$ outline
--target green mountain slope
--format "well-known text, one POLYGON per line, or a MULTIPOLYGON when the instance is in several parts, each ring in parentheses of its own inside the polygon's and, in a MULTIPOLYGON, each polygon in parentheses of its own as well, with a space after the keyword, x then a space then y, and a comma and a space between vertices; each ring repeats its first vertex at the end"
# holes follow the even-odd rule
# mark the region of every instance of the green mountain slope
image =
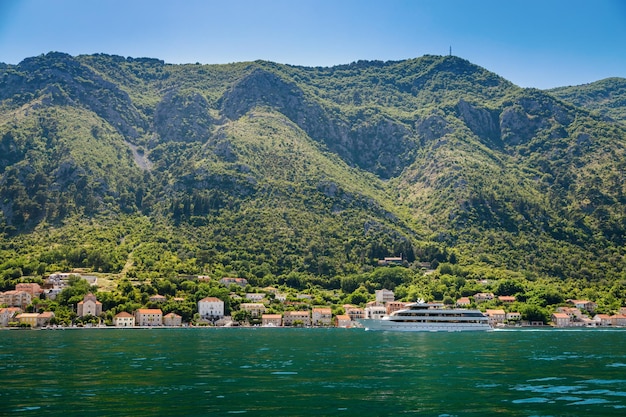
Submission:
MULTIPOLYGON (((368 269, 378 258, 401 254, 409 260, 476 264, 533 275, 592 280, 621 278, 624 272, 626 130, 622 124, 576 106, 593 107, 564 92, 522 89, 488 71, 460 58, 431 56, 396 62, 363 61, 330 68, 295 67, 262 61, 224 65, 169 65, 155 59, 134 59, 103 55, 78 56, 52 53, 0 68, 0 208, 7 268, 85 267, 126 273, 191 274, 219 269, 272 282, 275 276, 296 273, 327 284, 338 276, 368 269)), ((616 80, 602 87, 616 104, 622 95, 616 80)))
POLYGON ((548 90, 549 93, 563 100, 568 101, 580 107, 596 112, 601 115, 609 117, 614 120, 623 122, 626 121, 626 79, 622 78, 609 78, 588 84, 577 86, 562 87, 548 90))

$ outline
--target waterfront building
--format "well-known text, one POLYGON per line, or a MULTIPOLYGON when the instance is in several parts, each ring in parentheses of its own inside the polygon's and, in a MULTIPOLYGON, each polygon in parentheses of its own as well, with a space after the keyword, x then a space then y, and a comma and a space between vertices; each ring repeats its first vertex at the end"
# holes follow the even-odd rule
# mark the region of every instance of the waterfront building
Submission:
POLYGON ((331 308, 327 307, 316 307, 312 309, 312 325, 317 326, 330 326, 332 322, 332 312, 331 308))
POLYGON ((487 309, 485 313, 488 316, 489 324, 493 327, 504 323, 506 319, 506 314, 504 310, 500 309, 487 309))
POLYGON ((135 313, 135 321, 136 325, 141 326, 162 326, 163 322, 163 317, 161 309, 138 309, 135 313))
POLYGON ((170 326, 172 327, 177 326, 181 326, 182 324, 182 316, 179 315, 173 312, 169 313, 163 317, 163 325, 166 326, 170 326))
POLYGON ((360 319, 364 319, 365 317, 365 313, 364 309, 356 306, 347 304, 343 306, 344 309, 346 314, 350 317, 351 321, 356 321, 360 319))
POLYGON ((39 315, 38 313, 21 313, 16 316, 16 320, 21 324, 26 324, 31 326, 32 327, 37 327, 37 319, 39 315))
POLYGON ((295 325, 310 326, 311 322, 309 311, 303 311, 288 311, 284 312, 283 319, 283 325, 286 326, 297 326, 295 325))
POLYGON ((517 312, 507 312, 506 315, 506 321, 510 322, 513 321, 520 321, 522 318, 521 313, 517 312))
POLYGON ((198 302, 198 311, 201 319, 206 320, 214 320, 222 318, 224 315, 224 303, 221 299, 214 297, 206 297, 198 302))
POLYGON ((114 316, 113 323, 115 327, 134 327, 135 325, 135 316, 134 316, 127 312, 123 311, 114 316))
POLYGON ((567 313, 556 312, 552 314, 551 319, 552 321, 556 327, 569 327, 570 325, 570 317, 567 313))
POLYGON ((265 327, 281 327, 282 323, 282 315, 278 314, 263 314, 262 317, 262 326, 265 327))
POLYGON ((386 315, 387 313, 386 307, 377 305, 371 305, 365 308, 365 319, 380 319, 386 315))
POLYGON ((22 312, 22 310, 18 307, 8 307, 6 308, 0 308, 0 327, 6 327, 8 326, 10 322, 14 321, 16 315, 22 312))
POLYGON ((352 321, 350 316, 346 314, 342 315, 337 315, 336 318, 336 323, 337 327, 343 328, 347 328, 352 326, 352 321))
POLYGON ((613 326, 617 326, 622 327, 626 326, 626 315, 622 314, 617 314, 612 316, 611 317, 611 323, 613 326))
POLYGON ((39 313, 36 320, 37 320, 37 325, 38 327, 42 327, 48 325, 50 322, 55 316, 54 312, 50 311, 46 311, 46 312, 39 313))

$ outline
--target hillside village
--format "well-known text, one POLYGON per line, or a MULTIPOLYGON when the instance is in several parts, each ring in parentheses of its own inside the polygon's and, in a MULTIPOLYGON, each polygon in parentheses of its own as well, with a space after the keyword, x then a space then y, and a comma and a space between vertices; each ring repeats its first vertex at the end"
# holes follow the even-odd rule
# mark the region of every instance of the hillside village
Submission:
MULTIPOLYGON (((151 295, 146 305, 131 311, 120 311, 107 321, 102 302, 90 291, 74 307, 73 320, 69 323, 58 320, 54 312, 41 308, 41 300, 53 300, 69 286, 72 277, 76 280, 76 274, 66 273, 57 273, 49 276, 42 287, 39 283, 17 283, 14 290, 0 292, 0 327, 7 328, 115 327, 124 328, 200 326, 333 327, 345 328, 359 327, 358 319, 377 319, 401 309, 410 303, 395 300, 394 292, 386 289, 375 290, 375 300, 364 303, 364 307, 347 304, 334 311, 329 305, 317 305, 310 294, 299 293, 290 296, 273 287, 267 287, 242 294, 232 291, 228 295, 230 301, 235 301, 236 308, 228 313, 224 300, 214 296, 208 296, 198 300, 192 320, 186 320, 174 311, 164 312, 160 306, 170 302, 181 303, 186 299, 158 294, 151 295), (281 312, 272 307, 279 304, 281 312)), ((626 327, 626 307, 622 307, 617 314, 596 314, 597 303, 587 300, 567 300, 566 305, 557 307, 550 317, 550 322, 523 320, 522 314, 509 308, 516 300, 516 296, 497 296, 492 293, 477 293, 470 297, 460 297, 454 304, 460 308, 479 308, 488 316, 490 325, 494 328, 508 326, 543 326, 548 325, 559 328, 574 327, 626 327), (485 305, 493 306, 494 302, 503 308, 480 308, 485 305)), ((251 289, 246 279, 226 277, 219 280, 219 285, 225 288, 251 289)), ((79 279, 95 284, 97 279, 94 275, 79 279)), ((200 276, 197 280, 206 280, 211 278, 200 276)))

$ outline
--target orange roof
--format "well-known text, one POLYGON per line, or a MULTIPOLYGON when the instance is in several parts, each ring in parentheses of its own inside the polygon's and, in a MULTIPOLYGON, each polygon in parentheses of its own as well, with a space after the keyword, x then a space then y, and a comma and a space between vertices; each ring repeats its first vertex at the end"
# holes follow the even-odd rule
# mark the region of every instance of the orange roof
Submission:
POLYGON ((131 314, 125 311, 119 313, 114 316, 116 318, 123 318, 125 317, 130 318, 134 317, 131 314))
POLYGON ((140 314, 162 314, 162 310, 160 309, 139 309, 136 311, 140 314))

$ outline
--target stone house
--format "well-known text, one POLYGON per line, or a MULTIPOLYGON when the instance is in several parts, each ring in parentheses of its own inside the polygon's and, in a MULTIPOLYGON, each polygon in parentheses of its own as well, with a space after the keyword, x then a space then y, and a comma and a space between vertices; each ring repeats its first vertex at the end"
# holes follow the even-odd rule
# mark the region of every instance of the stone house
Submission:
POLYGON ((477 293, 475 294, 474 294, 473 298, 476 303, 484 302, 493 300, 495 296, 494 295, 493 293, 477 293))
POLYGON ((470 297, 460 297, 456 302, 456 306, 459 307, 467 307, 471 305, 471 300, 468 298, 470 297))
POLYGON ((312 310, 312 325, 317 326, 330 326, 332 323, 332 312, 331 308, 327 307, 314 307, 312 310))
POLYGON ((47 312, 43 312, 38 314, 37 319, 37 325, 38 327, 42 327, 48 325, 50 322, 55 316, 54 312, 48 311, 47 312))
POLYGON ((262 326, 265 327, 281 327, 282 323, 282 315, 278 314, 263 314, 262 317, 262 326))
POLYGON ((507 312, 506 315, 506 321, 510 322, 513 321, 521 321, 522 317, 521 313, 517 312, 507 312))
POLYGON ((260 301, 264 299, 266 295, 265 293, 246 293, 245 296, 246 299, 250 301, 256 302, 260 301))
POLYGON ((623 327, 626 326, 626 315, 622 314, 618 314, 611 316, 611 322, 613 326, 623 327))
POLYGON ((598 314, 594 316, 593 320, 596 325, 601 326, 609 326, 613 325, 612 319, 610 315, 606 314, 598 314))
POLYGON ((141 326, 163 326, 163 315, 161 309, 138 309, 135 313, 135 321, 136 325, 141 326))
POLYGON ((157 303, 165 303, 167 300, 168 299, 164 296, 162 295, 156 294, 149 297, 149 301, 157 303))
POLYGON ((569 327, 570 325, 570 317, 568 314, 560 312, 556 312, 552 314, 551 319, 555 326, 558 327, 569 327))
POLYGON ((502 295, 504 296, 498 296, 498 300, 502 302, 503 303, 512 303, 516 301, 516 297, 514 296, 506 296, 502 295))
POLYGON ((16 315, 22 312, 21 308, 15 307, 8 307, 6 308, 0 308, 0 327, 6 327, 8 326, 10 322, 14 321, 16 315))
POLYGON ((567 302, 574 305, 574 307, 575 307, 579 309, 585 310, 590 313, 593 313, 597 308, 597 303, 591 301, 585 300, 578 300, 571 299, 567 300, 567 302))
POLYGON ((352 321, 350 316, 346 314, 342 315, 337 315, 335 319, 336 321, 336 326, 340 328, 348 328, 352 326, 352 321))
POLYGON ((247 279, 243 278, 224 277, 226 278, 220 278, 219 283, 227 287, 228 287, 232 284, 238 285, 243 288, 245 288, 248 284, 248 283, 247 279))
POLYGON ((283 319, 283 326, 288 326, 301 325, 307 327, 311 325, 311 320, 310 316, 309 311, 304 310, 300 311, 288 311, 284 312, 283 319))
POLYGON ((492 327, 494 327, 498 325, 504 324, 506 319, 506 314, 504 310, 500 309, 487 309, 485 313, 487 315, 489 323, 492 327))
POLYGON ((181 326, 182 324, 182 316, 179 315, 173 312, 169 313, 163 317, 163 325, 166 326, 174 327, 181 326))
POLYGON ((240 305, 240 309, 246 311, 250 313, 250 317, 254 318, 258 318, 261 317, 266 310, 266 307, 261 303, 241 303, 240 305))

